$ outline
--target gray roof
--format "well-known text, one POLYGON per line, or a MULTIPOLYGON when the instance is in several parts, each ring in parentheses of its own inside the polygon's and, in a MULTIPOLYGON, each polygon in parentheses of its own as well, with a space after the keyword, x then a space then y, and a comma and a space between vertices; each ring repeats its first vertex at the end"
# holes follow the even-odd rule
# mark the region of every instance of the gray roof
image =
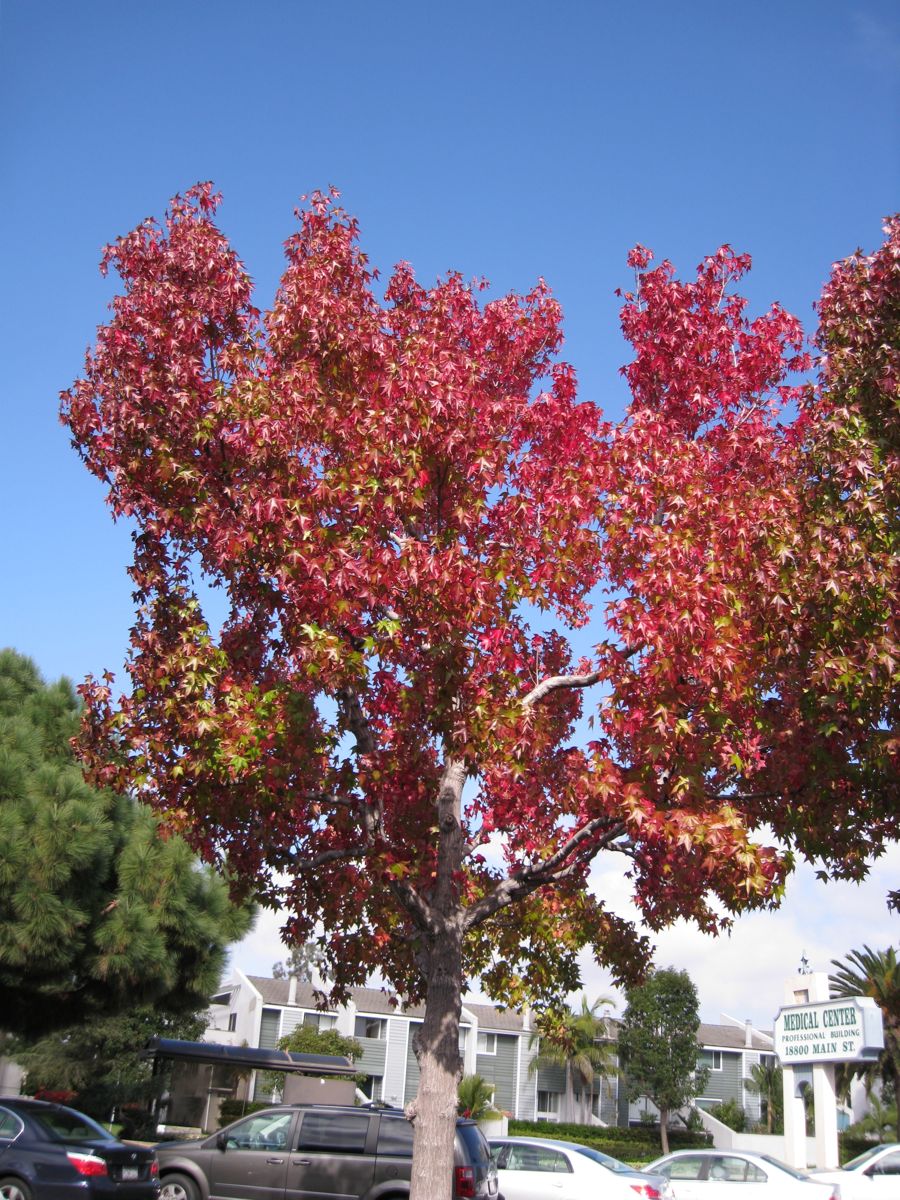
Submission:
MULTIPOLYGON (((247 976, 252 985, 259 991, 265 1003, 285 1007, 293 1006, 306 1010, 316 1010, 333 1013, 337 1009, 326 1000, 325 1007, 320 1007, 316 1001, 316 989, 310 984, 297 981, 294 1005, 289 1002, 290 980, 253 976, 247 976)), ((391 1002, 391 996, 381 989, 365 987, 350 988, 350 996, 359 1012, 378 1016, 402 1015, 419 1018, 424 1017, 424 1005, 405 1006, 391 1002)))
POLYGON ((771 1032, 761 1031, 751 1027, 750 1034, 750 1046, 747 1045, 747 1028, 739 1026, 701 1023, 698 1029, 697 1041, 705 1048, 732 1050, 750 1049, 762 1052, 773 1052, 773 1036, 771 1032))
MULTIPOLYGON (((252 985, 261 993, 264 1003, 284 1007, 296 1007, 306 1010, 317 1009, 315 990, 310 983, 297 982, 293 1006, 289 1002, 290 980, 255 976, 247 976, 252 985)), ((350 988, 350 996, 358 1012, 367 1015, 386 1016, 399 1015, 420 1019, 424 1017, 425 1010, 423 1005, 404 1005, 391 1002, 392 998, 390 994, 380 989, 369 987, 350 988)), ((522 1015, 511 1010, 500 1010, 489 1004, 472 1004, 464 1001, 464 1007, 475 1016, 481 1028, 486 1030, 519 1032, 525 1027, 522 1015)), ((320 1011, 335 1013, 335 1007, 328 1002, 320 1011)), ((217 997, 225 993, 226 989, 222 989, 217 997)))
MULTIPOLYGON (((698 1043, 705 1048, 735 1051, 746 1049, 762 1052, 773 1052, 773 1033, 751 1028, 748 1048, 746 1027, 737 1025, 700 1023, 697 1036, 698 1043)), ((290 980, 253 976, 247 976, 252 985, 259 991, 265 1004, 335 1013, 335 1007, 328 1003, 321 1009, 317 1007, 315 990, 311 984, 297 982, 294 1004, 289 1004, 290 980)), ((350 996, 360 1014, 379 1016, 403 1016, 422 1020, 425 1011, 423 1005, 406 1006, 392 1002, 392 996, 381 989, 369 987, 350 988, 350 996)), ((476 1019, 481 1031, 520 1033, 526 1029, 523 1014, 510 1009, 501 1009, 486 1003, 469 1003, 464 1000, 464 1006, 476 1019)), ((607 1031, 614 1040, 619 1022, 616 1018, 607 1018, 607 1031)), ((223 987, 214 999, 219 1001, 228 991, 223 987)))
POLYGON ((499 1009, 489 1004, 469 1003, 464 1000, 463 1005, 477 1020, 480 1029, 486 1031, 509 1032, 521 1032, 524 1028, 524 1019, 522 1014, 509 1009, 499 1009))

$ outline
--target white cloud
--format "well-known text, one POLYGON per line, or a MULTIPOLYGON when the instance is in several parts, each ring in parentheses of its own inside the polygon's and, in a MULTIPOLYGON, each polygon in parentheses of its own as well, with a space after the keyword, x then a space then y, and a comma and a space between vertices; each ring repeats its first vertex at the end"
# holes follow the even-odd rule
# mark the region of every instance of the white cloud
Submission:
MULTIPOLYGON (((750 914, 736 920, 732 933, 712 939, 682 921, 655 937, 655 964, 686 970, 698 988, 702 1019, 716 1023, 723 1012, 739 1019, 750 1019, 759 1027, 771 1027, 773 1017, 784 1001, 785 983, 797 973, 804 952, 813 971, 830 971, 832 961, 865 944, 882 949, 897 944, 900 918, 886 908, 886 894, 900 876, 900 847, 895 846, 873 866, 868 879, 862 884, 819 882, 812 867, 802 863, 789 879, 781 907, 773 912, 750 914)), ((584 965, 585 989, 589 997, 612 994, 608 975, 590 961, 584 965)))

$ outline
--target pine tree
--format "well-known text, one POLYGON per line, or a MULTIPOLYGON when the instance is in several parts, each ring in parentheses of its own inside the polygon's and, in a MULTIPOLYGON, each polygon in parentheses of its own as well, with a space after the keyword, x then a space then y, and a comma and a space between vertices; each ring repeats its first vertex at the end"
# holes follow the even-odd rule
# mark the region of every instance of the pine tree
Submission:
POLYGON ((5 1031, 33 1038, 103 1015, 152 1003, 172 1013, 192 1013, 204 1007, 224 968, 226 945, 249 929, 249 912, 232 904, 223 881, 199 865, 183 839, 162 837, 157 817, 128 797, 99 792, 86 784, 68 743, 78 728, 80 705, 68 681, 45 685, 32 661, 9 649, 0 651, 0 989, 3 995, 2 1022, 5 1031))

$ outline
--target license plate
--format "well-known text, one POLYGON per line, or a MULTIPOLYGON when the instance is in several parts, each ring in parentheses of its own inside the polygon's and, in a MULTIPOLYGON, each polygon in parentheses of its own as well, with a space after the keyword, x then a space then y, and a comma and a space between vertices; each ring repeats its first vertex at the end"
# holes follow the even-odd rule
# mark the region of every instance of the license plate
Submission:
POLYGON ((123 1167, 121 1171, 121 1178, 124 1180, 137 1180, 139 1177, 139 1169, 136 1167, 123 1167))

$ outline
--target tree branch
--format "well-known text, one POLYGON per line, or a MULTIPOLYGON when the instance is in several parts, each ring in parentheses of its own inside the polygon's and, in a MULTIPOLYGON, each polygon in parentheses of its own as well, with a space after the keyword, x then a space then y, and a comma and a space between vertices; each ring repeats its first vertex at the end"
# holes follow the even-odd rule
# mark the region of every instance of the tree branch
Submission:
POLYGON ((600 849, 607 848, 627 831, 624 823, 619 822, 608 828, 597 841, 592 836, 607 822, 607 818, 595 818, 573 834, 551 857, 531 867, 523 867, 504 879, 489 893, 470 906, 465 912, 464 927, 469 929, 482 922, 507 905, 526 897, 540 887, 559 882, 569 876, 600 849))
POLYGON ((306 859, 292 859, 291 864, 292 869, 298 872, 304 872, 317 869, 330 862, 368 857, 372 852, 372 847, 368 846, 327 850, 306 859))
POLYGON ((375 751, 375 741, 371 728, 363 710, 358 694, 348 686, 338 690, 336 698, 345 719, 347 727, 356 739, 356 749, 358 754, 365 755, 375 751))
MULTIPOLYGON (((605 675, 600 669, 580 675, 562 675, 550 677, 543 680, 522 698, 520 702, 523 708, 527 709, 533 706, 551 692, 562 689, 571 689, 588 687, 600 682, 605 675)), ((626 658, 630 658, 645 649, 647 643, 641 642, 625 650, 620 650, 613 647, 607 647, 607 649, 626 658)))
POLYGON ((521 699, 522 708, 530 708, 540 701, 545 696, 554 690, 565 689, 584 688, 599 682, 602 677, 602 672, 594 671, 587 674, 549 677, 543 680, 521 699))

